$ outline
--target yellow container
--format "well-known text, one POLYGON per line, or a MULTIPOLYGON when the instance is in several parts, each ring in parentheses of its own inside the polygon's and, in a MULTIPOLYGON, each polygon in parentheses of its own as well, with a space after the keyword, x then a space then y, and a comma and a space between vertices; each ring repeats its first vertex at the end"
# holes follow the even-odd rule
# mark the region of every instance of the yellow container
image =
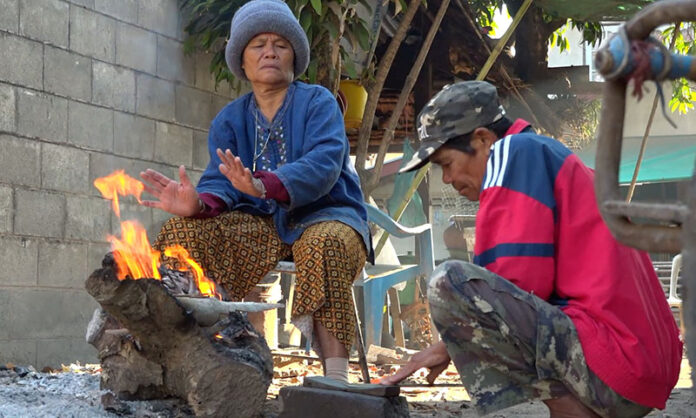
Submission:
POLYGON ((356 129, 360 127, 362 120, 367 99, 367 92, 364 87, 354 80, 342 80, 339 86, 339 90, 343 93, 346 98, 347 104, 347 108, 344 117, 344 121, 346 129, 356 129))

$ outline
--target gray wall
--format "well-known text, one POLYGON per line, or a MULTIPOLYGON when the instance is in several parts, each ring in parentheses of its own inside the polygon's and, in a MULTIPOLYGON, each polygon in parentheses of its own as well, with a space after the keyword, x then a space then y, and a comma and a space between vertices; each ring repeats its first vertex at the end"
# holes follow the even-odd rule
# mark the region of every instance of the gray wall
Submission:
MULTIPOLYGON (((0 364, 7 362, 45 367, 76 361, 95 361, 95 351, 84 342, 84 329, 96 304, 84 290, 84 282, 107 251, 106 233, 118 233, 118 222, 109 205, 92 185, 94 179, 121 168, 135 178, 143 168, 153 167, 173 176, 179 163, 186 166, 195 181, 207 163, 206 131, 211 119, 233 94, 226 85, 215 91, 206 56, 183 56, 181 17, 175 0, 0 0, 0 364)), ((122 201, 122 218, 139 220, 147 226, 151 240, 167 215, 137 205, 133 200, 122 201)))

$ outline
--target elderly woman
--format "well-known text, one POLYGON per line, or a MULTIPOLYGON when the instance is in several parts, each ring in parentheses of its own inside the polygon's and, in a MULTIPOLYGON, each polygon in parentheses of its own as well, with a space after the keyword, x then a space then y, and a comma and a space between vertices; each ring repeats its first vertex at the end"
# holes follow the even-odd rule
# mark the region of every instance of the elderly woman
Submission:
POLYGON ((220 283, 232 299, 242 299, 281 260, 292 255, 297 269, 296 295, 292 310, 293 323, 306 335, 313 335, 316 349, 324 361, 325 376, 347 381, 348 354, 354 338, 356 324, 351 291, 352 283, 372 252, 366 212, 357 174, 350 162, 342 115, 332 94, 323 87, 294 81, 308 66, 310 52, 306 35, 286 3, 275 0, 254 0, 241 7, 234 16, 226 52, 227 64, 236 77, 250 81, 252 92, 231 102, 213 120, 209 133, 210 162, 196 188, 192 185, 183 167, 179 168, 179 183, 152 170, 141 173, 147 191, 157 199, 143 203, 176 215, 165 224, 154 245, 159 249, 175 244, 182 244, 202 266, 209 277, 220 283))

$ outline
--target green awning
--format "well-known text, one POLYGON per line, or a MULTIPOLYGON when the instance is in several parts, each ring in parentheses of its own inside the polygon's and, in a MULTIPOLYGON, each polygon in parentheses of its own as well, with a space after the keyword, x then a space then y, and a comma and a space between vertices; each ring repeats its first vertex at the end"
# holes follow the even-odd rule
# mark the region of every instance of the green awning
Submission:
POLYGON ((644 6, 654 2, 654 0, 632 0, 626 1, 604 0, 538 0, 534 3, 552 16, 557 16, 568 17, 579 20, 600 21, 621 21, 626 20, 631 17, 644 6))
MULTIPOLYGON (((694 170, 694 164, 696 160, 696 138, 683 136, 676 136, 672 137, 659 137, 649 138, 646 150, 637 179, 637 183, 650 183, 686 180, 691 178, 694 170)), ((619 183, 623 185, 631 182, 642 138, 625 138, 623 143, 619 176, 619 183)), ((585 150, 576 153, 588 166, 594 168, 596 147, 594 143, 585 150)))

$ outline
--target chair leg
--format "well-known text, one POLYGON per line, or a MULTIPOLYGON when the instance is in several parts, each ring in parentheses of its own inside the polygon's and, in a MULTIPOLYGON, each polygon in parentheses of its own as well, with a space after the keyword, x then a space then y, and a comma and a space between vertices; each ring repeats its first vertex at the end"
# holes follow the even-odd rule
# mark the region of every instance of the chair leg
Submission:
POLYGON ((366 357, 366 353, 360 323, 360 319, 358 310, 355 298, 354 289, 352 289, 351 293, 353 300, 356 322, 356 341, 357 349, 358 353, 359 363, 361 370, 364 383, 371 383, 369 372, 369 369, 366 357))
POLYGON ((397 290, 391 287, 388 291, 389 299, 390 311, 393 325, 395 341, 395 345, 401 347, 405 347, 405 341, 403 327, 401 321, 401 315, 399 299, 397 290))

